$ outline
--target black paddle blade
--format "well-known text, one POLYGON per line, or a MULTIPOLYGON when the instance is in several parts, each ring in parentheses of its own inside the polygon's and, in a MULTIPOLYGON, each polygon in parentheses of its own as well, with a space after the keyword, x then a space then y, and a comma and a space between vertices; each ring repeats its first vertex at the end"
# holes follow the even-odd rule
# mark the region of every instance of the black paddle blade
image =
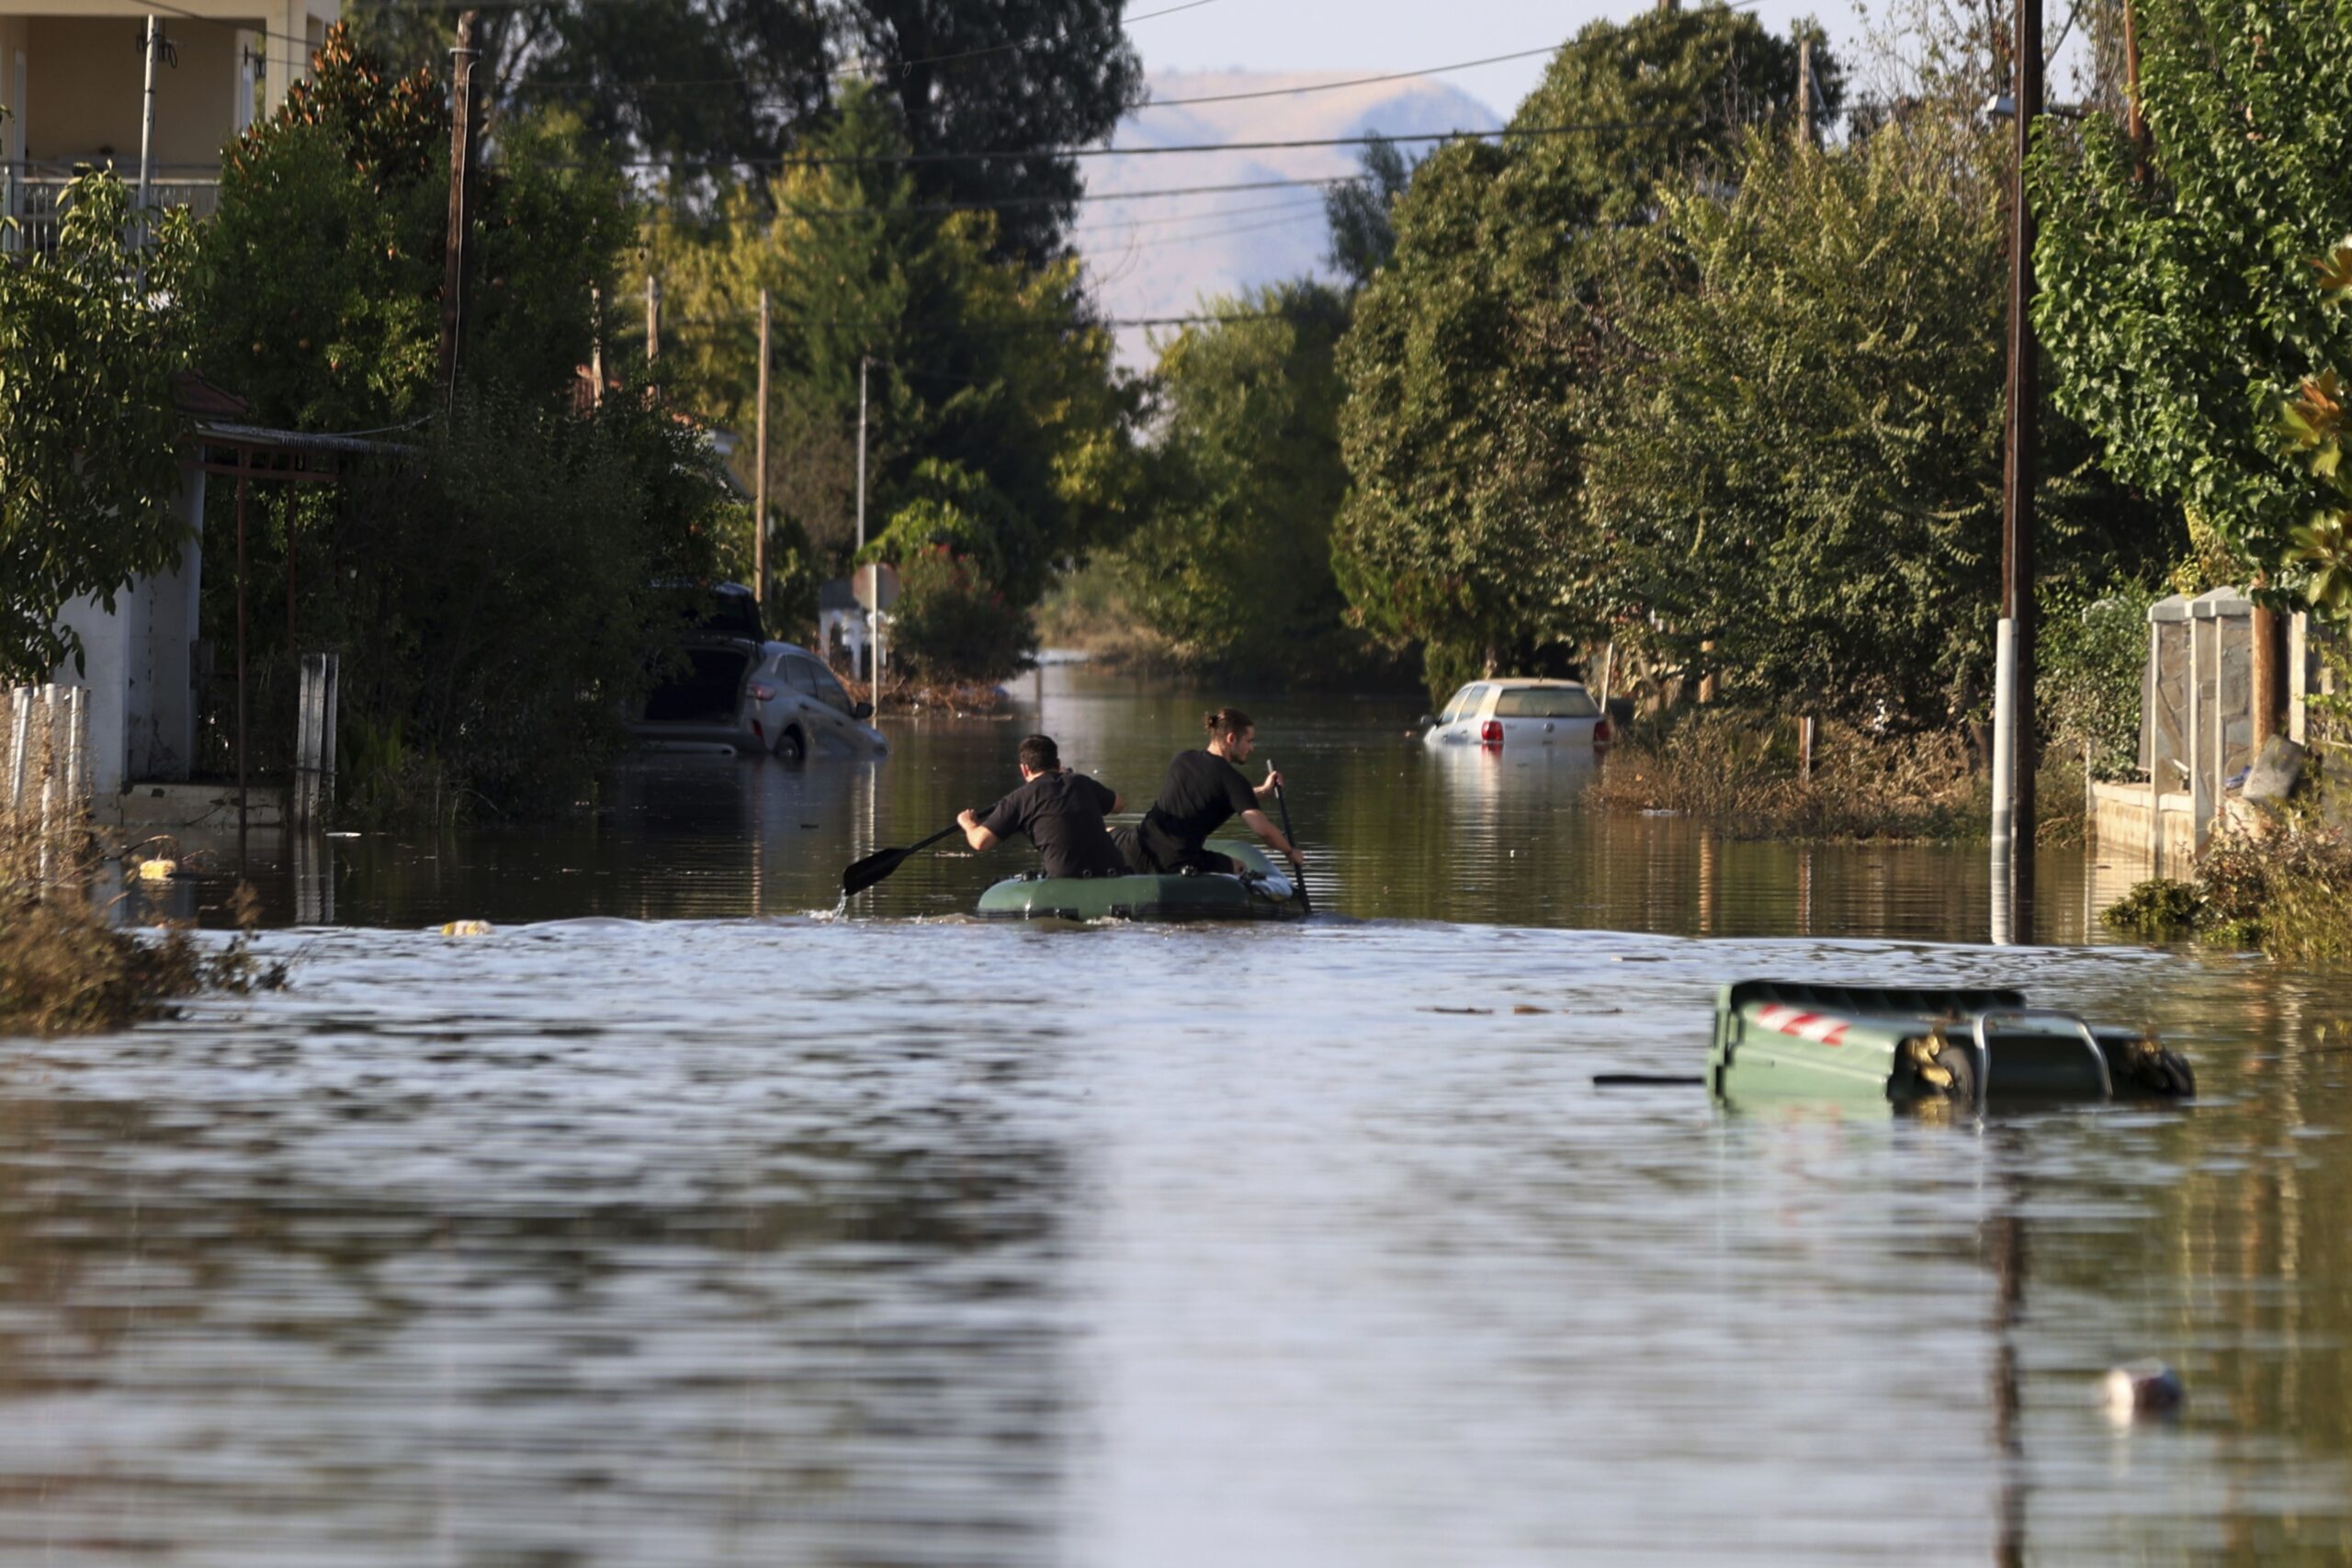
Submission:
POLYGON ((886 848, 851 864, 842 874, 842 897, 846 899, 890 876, 905 860, 960 830, 957 825, 951 825, 911 846, 900 848, 886 848))
POLYGON ((852 897, 888 877, 914 851, 905 848, 889 848, 862 859, 844 869, 842 880, 842 897, 852 897))

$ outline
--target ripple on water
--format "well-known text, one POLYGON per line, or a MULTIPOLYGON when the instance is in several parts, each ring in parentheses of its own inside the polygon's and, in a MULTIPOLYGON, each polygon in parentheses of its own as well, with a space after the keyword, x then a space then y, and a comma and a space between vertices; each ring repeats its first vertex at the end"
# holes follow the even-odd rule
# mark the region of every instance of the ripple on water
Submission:
POLYGON ((1388 922, 1197 930, 811 919, 507 926, 480 940, 350 930, 268 938, 297 984, 110 1039, 15 1044, 0 1104, 0 1348, 12 1372, 0 1432, 0 1560, 385 1562, 1365 1563, 1982 1559, 2007 1546, 2069 1563, 2220 1555, 2327 1561, 2346 1543, 2345 1255, 2342 1162, 2303 1130, 2343 1122, 2344 1060, 2303 1055, 2324 987, 2149 953, 1674 937, 1388 922), (1772 972, 1898 984, 2020 984, 2041 1002, 2157 1023, 2191 1048, 2209 1097, 2196 1111, 2055 1111, 1960 1128, 1847 1112, 1724 1116, 1690 1089, 1595 1090, 1593 1073, 1690 1071, 1705 1049, 1714 985, 1772 972), (2177 1425, 2116 1435, 2090 1402, 2106 1367, 2146 1353, 2181 1368, 2191 1401, 2177 1425))

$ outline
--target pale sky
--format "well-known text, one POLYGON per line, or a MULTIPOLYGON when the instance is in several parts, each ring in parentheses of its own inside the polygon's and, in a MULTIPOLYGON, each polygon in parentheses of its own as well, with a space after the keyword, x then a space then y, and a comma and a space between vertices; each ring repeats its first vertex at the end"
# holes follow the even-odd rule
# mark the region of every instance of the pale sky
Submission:
MULTIPOLYGON (((1649 5, 1582 0, 1546 5, 1537 0, 1212 0, 1178 12, 1168 9, 1184 0, 1129 0, 1129 35, 1148 70, 1361 71, 1368 75, 1555 47, 1592 19, 1627 19, 1649 5)), ((1539 55, 1448 73, 1437 78, 1484 101, 1506 118, 1540 79, 1546 60, 1539 55)), ((1815 15, 1851 65, 1860 32, 1854 0, 1759 0, 1748 6, 1771 31, 1783 35, 1799 16, 1815 15)))

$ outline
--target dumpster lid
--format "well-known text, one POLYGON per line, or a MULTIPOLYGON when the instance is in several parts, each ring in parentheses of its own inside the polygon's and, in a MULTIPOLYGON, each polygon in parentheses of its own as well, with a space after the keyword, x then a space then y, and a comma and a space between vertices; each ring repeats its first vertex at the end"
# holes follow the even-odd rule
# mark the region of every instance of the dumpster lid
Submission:
POLYGON ((1759 979, 1728 983, 1721 990, 1719 1008, 1732 1012, 1750 1003, 1781 1003, 1843 1016, 1935 1018, 1970 1015, 1994 1010, 2016 1010, 2025 1006, 2024 993, 2012 988, 1979 987, 1894 987, 1759 979))

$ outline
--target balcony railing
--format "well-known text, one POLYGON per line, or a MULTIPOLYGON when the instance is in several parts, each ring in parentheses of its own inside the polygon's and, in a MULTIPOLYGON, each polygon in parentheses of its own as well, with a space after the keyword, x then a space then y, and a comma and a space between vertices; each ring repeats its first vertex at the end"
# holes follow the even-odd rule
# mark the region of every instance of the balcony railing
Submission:
MULTIPOLYGON (((73 167, 41 163, 0 161, 0 218, 9 220, 0 224, 0 254, 42 253, 53 248, 56 240, 59 199, 76 175, 73 167)), ((200 218, 209 216, 217 209, 220 181, 217 173, 195 173, 172 167, 156 173, 150 182, 149 203, 159 208, 187 207, 200 218)), ((117 167, 117 172, 135 185, 137 170, 117 167)))

